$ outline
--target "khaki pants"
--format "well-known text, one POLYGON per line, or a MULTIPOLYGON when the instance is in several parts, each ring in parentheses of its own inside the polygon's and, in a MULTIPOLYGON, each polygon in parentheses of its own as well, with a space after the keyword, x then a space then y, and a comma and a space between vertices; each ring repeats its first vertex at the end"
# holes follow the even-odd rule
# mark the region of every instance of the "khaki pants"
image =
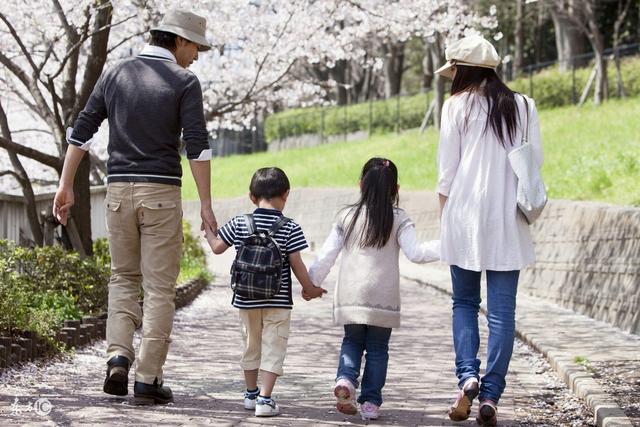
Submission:
POLYGON ((134 330, 143 325, 141 342, 136 372, 136 381, 152 384, 156 378, 162 382, 162 370, 168 350, 175 310, 175 289, 177 277, 179 273, 183 239, 181 222, 182 212, 180 188, 171 184, 137 183, 113 183, 108 185, 106 204, 106 218, 111 259, 111 278, 109 284, 107 332, 107 354, 109 358, 119 355, 126 356, 132 363, 135 357, 133 342, 134 330), (143 311, 138 303, 141 284, 144 291, 143 311))
POLYGON ((242 326, 242 330, 244 349, 241 361, 242 370, 254 370, 259 368, 264 371, 271 372, 282 376, 284 359, 286 354, 290 325, 291 309, 265 308, 263 309, 239 309, 239 314, 242 326))

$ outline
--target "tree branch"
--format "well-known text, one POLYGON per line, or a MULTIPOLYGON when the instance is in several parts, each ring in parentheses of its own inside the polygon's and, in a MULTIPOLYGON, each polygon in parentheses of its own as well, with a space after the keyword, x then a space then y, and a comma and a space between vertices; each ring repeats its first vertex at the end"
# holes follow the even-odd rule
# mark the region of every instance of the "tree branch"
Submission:
POLYGON ((134 38, 142 35, 146 33, 148 30, 144 30, 131 35, 123 39, 115 45, 112 47, 108 49, 107 54, 109 54, 128 41, 134 38))
POLYGON ((39 68, 35 63, 30 53, 26 48, 26 47, 17 33, 15 29, 11 23, 4 14, 0 12, 0 20, 2 20, 8 28, 12 36, 16 42, 19 46, 22 52, 31 66, 34 72, 34 77, 37 79, 39 76, 39 68))
POLYGON ((63 161, 59 158, 42 152, 15 142, 8 139, 0 135, 0 147, 20 155, 34 160, 40 163, 55 169, 58 173, 62 172, 63 161))
MULTIPOLYGON (((108 29, 110 29, 127 21, 135 17, 135 14, 115 23, 102 26, 92 32, 81 37, 76 43, 71 46, 63 58, 61 62, 60 66, 56 72, 50 77, 55 78, 61 74, 64 70, 66 63, 84 43, 89 39, 95 36, 108 29)), ((145 33, 143 32, 135 35, 143 34, 145 33)))

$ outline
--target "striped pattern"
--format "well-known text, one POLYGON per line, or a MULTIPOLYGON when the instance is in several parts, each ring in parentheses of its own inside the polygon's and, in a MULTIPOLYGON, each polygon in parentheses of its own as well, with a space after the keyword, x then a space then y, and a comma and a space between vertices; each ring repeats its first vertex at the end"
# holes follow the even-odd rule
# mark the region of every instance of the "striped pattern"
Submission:
MULTIPOLYGON (((306 249, 308 245, 301 228, 297 223, 291 221, 277 232, 275 238, 285 256, 285 260, 283 266, 282 283, 279 291, 273 298, 260 300, 248 300, 234 294, 232 302, 234 307, 243 309, 260 308, 292 308, 293 303, 291 289, 291 270, 287 255, 306 249)), ((220 238, 229 246, 233 246, 238 250, 242 243, 249 235, 244 216, 240 215, 233 218, 218 230, 220 238)), ((261 231, 267 231, 283 214, 278 210, 258 208, 253 213, 257 229, 261 231)))

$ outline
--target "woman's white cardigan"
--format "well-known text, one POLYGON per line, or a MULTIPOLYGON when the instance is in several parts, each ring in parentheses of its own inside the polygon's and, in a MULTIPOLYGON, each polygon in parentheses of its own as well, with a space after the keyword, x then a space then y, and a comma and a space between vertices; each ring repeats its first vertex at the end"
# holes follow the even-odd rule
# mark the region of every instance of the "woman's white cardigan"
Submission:
MULTIPOLYGON (((517 208, 516 190, 517 180, 507 158, 508 151, 521 145, 523 126, 527 118, 523 96, 516 95, 519 119, 513 146, 504 147, 490 128, 485 131, 487 115, 487 102, 485 97, 477 94, 463 93, 451 97, 444 103, 442 115, 439 148, 439 174, 437 192, 448 197, 441 219, 441 260, 448 264, 475 271, 490 270, 505 271, 522 269, 534 261, 534 249, 528 224, 517 208)), ((537 162, 541 166, 543 160, 539 122, 535 104, 531 98, 527 98, 530 119, 529 130, 529 141, 533 147, 537 162)))

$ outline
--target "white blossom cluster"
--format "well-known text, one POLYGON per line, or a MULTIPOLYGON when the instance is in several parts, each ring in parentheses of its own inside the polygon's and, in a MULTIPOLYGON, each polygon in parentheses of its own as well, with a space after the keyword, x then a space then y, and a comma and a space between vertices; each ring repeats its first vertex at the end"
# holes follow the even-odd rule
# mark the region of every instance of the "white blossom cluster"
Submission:
MULTIPOLYGON (((374 46, 421 37, 432 43, 439 34, 443 40, 456 39, 481 27, 495 28, 496 16, 477 16, 458 0, 194 0, 179 5, 207 18, 207 37, 215 47, 211 51, 202 53, 191 69, 202 81, 209 129, 250 126, 257 111, 269 111, 276 105, 283 107, 315 105, 324 102, 333 82, 316 82, 308 76, 293 72, 299 66, 321 64, 331 69, 337 61, 348 60, 367 66, 381 68, 385 55, 374 46)), ((49 77, 59 76, 71 48, 65 38, 66 25, 80 29, 86 25, 93 28, 96 0, 3 0, 0 4, 0 12, 12 26, 0 21, 0 51, 29 73, 32 67, 25 52, 42 71, 39 86, 47 85, 49 77), (10 31, 18 33, 24 45, 17 44, 10 31)), ((166 0, 112 0, 113 10, 107 66, 115 60, 137 54, 148 38, 148 29, 157 23, 166 11, 177 6, 177 2, 166 0)), ((21 102, 30 113, 29 119, 12 117, 11 128, 30 128, 47 129, 48 125, 34 109, 26 90, 16 76, 0 64, 0 89, 4 103, 11 92, 12 102, 21 102)), ((57 150, 43 149, 47 134, 23 132, 14 136, 16 141, 50 152, 57 150)), ((89 40, 80 45, 76 85, 78 90, 82 82, 82 71, 87 61, 89 40)), ((64 78, 53 78, 57 93, 62 93, 64 78)), ((104 142, 95 146, 100 156, 105 157, 104 137, 98 137, 104 142)), ((48 144, 57 147, 50 135, 48 144)))

